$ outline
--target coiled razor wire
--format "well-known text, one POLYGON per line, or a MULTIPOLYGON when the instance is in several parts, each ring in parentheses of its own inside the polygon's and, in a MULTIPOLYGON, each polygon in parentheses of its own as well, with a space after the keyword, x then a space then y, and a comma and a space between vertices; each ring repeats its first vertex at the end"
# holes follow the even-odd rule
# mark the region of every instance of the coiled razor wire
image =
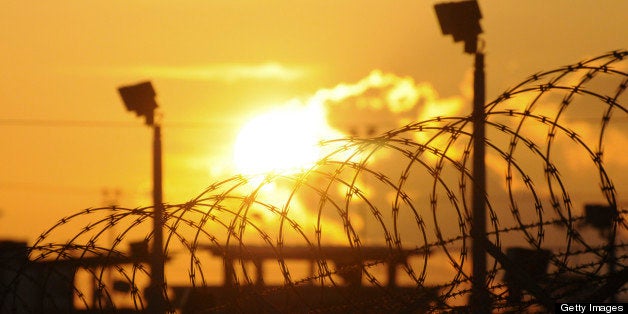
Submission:
MULTIPOLYGON (((350 138, 323 142, 324 157, 308 170, 292 174, 268 174, 260 176, 237 176, 211 185, 196 198, 184 204, 166 206, 165 227, 166 285, 162 290, 172 312, 193 313, 218 312, 437 312, 463 309, 470 294, 470 188, 474 179, 469 167, 473 137, 470 116, 436 118, 404 126, 373 138, 350 138)), ((496 309, 530 311, 548 306, 548 301, 606 300, 626 292, 628 251, 626 242, 627 226, 618 188, 626 188, 625 157, 618 156, 627 145, 628 51, 617 51, 556 70, 535 74, 486 105, 488 187, 486 197, 489 216, 489 266, 487 284, 496 309), (593 202, 614 211, 606 228, 593 228, 583 209, 585 203, 593 202), (546 254, 545 267, 535 273, 510 255, 511 248, 546 254)), ((2 279, 0 306, 2 312, 62 312, 80 309, 104 312, 147 309, 144 292, 150 281, 148 243, 152 237, 152 207, 138 208, 103 207, 84 210, 65 218, 41 235, 33 246, 13 249, 0 256, 2 279)))

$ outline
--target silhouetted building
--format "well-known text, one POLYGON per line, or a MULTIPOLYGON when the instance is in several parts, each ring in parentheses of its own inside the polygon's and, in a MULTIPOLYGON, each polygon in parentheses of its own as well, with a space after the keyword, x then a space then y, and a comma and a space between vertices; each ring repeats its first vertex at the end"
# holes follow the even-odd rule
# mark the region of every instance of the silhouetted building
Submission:
MULTIPOLYGON (((288 246, 277 249, 258 246, 232 247, 201 246, 197 248, 208 250, 213 256, 220 257, 223 262, 223 283, 217 286, 191 287, 173 287, 176 307, 182 308, 183 313, 193 313, 201 309, 213 309, 217 312, 244 312, 257 311, 302 312, 310 310, 353 311, 357 310, 372 311, 379 309, 383 310, 387 306, 404 308, 411 307, 418 313, 427 309, 429 305, 438 302, 438 289, 421 287, 402 287, 397 284, 397 268, 407 263, 410 256, 429 254, 422 250, 395 250, 388 247, 363 247, 357 248, 334 246, 315 247, 295 246, 288 246), (265 263, 277 264, 281 263, 298 262, 309 262, 309 273, 296 282, 277 285, 266 284, 264 267, 265 263), (383 287, 373 284, 363 285, 363 273, 370 263, 385 264, 387 281, 383 287), (254 269, 250 283, 238 282, 234 263, 237 261, 241 265, 252 264, 254 269), (328 282, 332 274, 340 277, 341 281, 328 282), (318 280, 325 277, 328 284, 323 284, 318 280), (326 270, 321 269, 325 264, 326 270)), ((278 277, 283 274, 270 274, 278 277)))
MULTIPOLYGON (((29 249, 26 242, 0 241, 0 313, 98 313, 107 312, 108 303, 99 304, 98 283, 93 281, 93 293, 92 304, 88 304, 87 309, 77 309, 74 305, 75 292, 81 291, 76 289, 76 274, 81 269, 88 269, 93 270, 99 268, 126 264, 145 263, 146 256, 134 254, 127 256, 113 253, 107 256, 88 256, 84 255, 75 257, 65 256, 33 261, 29 259, 29 249)), ((130 309, 118 309, 114 310, 117 313, 134 312, 130 309)), ((121 289, 127 288, 118 283, 113 288, 117 285, 121 289)), ((135 245, 140 252, 144 252, 135 245)))

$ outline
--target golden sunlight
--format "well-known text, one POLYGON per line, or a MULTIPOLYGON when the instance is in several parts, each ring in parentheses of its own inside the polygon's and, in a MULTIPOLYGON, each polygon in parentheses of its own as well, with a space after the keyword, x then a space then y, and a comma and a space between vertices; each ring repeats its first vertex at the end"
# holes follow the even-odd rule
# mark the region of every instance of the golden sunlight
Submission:
POLYGON ((321 106, 310 105, 308 106, 291 106, 275 110, 256 117, 250 121, 242 128, 237 137, 234 150, 234 160, 237 170, 244 174, 256 174, 272 172, 279 173, 293 173, 302 171, 314 165, 321 155, 319 142, 332 132, 325 119, 323 110, 321 106))

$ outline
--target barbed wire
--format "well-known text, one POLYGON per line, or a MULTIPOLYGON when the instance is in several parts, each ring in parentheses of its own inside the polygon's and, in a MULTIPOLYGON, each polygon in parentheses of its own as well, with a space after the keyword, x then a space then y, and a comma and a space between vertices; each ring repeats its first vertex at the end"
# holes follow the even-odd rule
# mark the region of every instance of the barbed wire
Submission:
MULTIPOLYGON (((437 118, 413 123, 372 138, 349 138, 321 142, 325 155, 314 166, 300 173, 273 173, 260 176, 237 176, 215 183, 186 204, 167 205, 164 228, 167 283, 162 292, 172 311, 179 308, 183 313, 268 311, 273 312, 352 312, 356 311, 429 312, 457 311, 464 307, 471 290, 469 249, 471 223, 470 190, 474 178, 469 167, 473 139, 470 116, 437 118), (264 274, 282 282, 267 283, 264 274)), ((617 51, 570 66, 535 74, 486 105, 488 187, 486 197, 490 221, 488 287, 495 309, 526 311, 545 307, 548 300, 559 301, 590 297, 601 301, 626 292, 628 254, 626 236, 628 227, 617 187, 625 187, 625 168, 612 154, 625 145, 626 124, 612 122, 628 117, 626 87, 628 83, 628 51, 617 51), (617 213, 610 216, 607 228, 595 228, 583 207, 592 200, 579 197, 580 191, 597 189, 598 198, 594 202, 617 213), (540 273, 510 254, 523 251, 536 260, 527 264, 541 265, 540 273), (595 129, 588 119, 599 114, 600 125, 595 129)), ((144 292, 150 280, 148 243, 152 238, 152 207, 137 208, 103 207, 86 209, 62 219, 17 255, 0 256, 4 278, 0 298, 0 309, 37 312, 42 309, 64 311, 77 307, 93 310, 146 309, 144 292), (51 292, 59 285, 68 292, 65 300, 51 292), (39 293, 36 303, 32 301, 33 288, 39 293)))

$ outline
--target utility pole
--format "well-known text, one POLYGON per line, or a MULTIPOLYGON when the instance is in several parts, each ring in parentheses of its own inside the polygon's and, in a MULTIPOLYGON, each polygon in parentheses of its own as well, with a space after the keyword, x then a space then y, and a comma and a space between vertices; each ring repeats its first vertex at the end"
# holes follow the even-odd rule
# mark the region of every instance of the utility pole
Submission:
POLYGON ((155 124, 154 111, 158 106, 155 100, 156 94, 150 82, 144 82, 134 85, 120 87, 118 90, 127 109, 134 112, 138 115, 146 118, 146 125, 153 128, 153 204, 154 208, 153 219, 153 239, 151 252, 149 258, 151 280, 147 292, 147 298, 148 304, 147 309, 149 313, 159 314, 166 313, 165 286, 165 277, 164 273, 165 259, 163 248, 163 238, 164 214, 165 210, 163 202, 162 171, 162 160, 161 127, 159 121, 155 124))

